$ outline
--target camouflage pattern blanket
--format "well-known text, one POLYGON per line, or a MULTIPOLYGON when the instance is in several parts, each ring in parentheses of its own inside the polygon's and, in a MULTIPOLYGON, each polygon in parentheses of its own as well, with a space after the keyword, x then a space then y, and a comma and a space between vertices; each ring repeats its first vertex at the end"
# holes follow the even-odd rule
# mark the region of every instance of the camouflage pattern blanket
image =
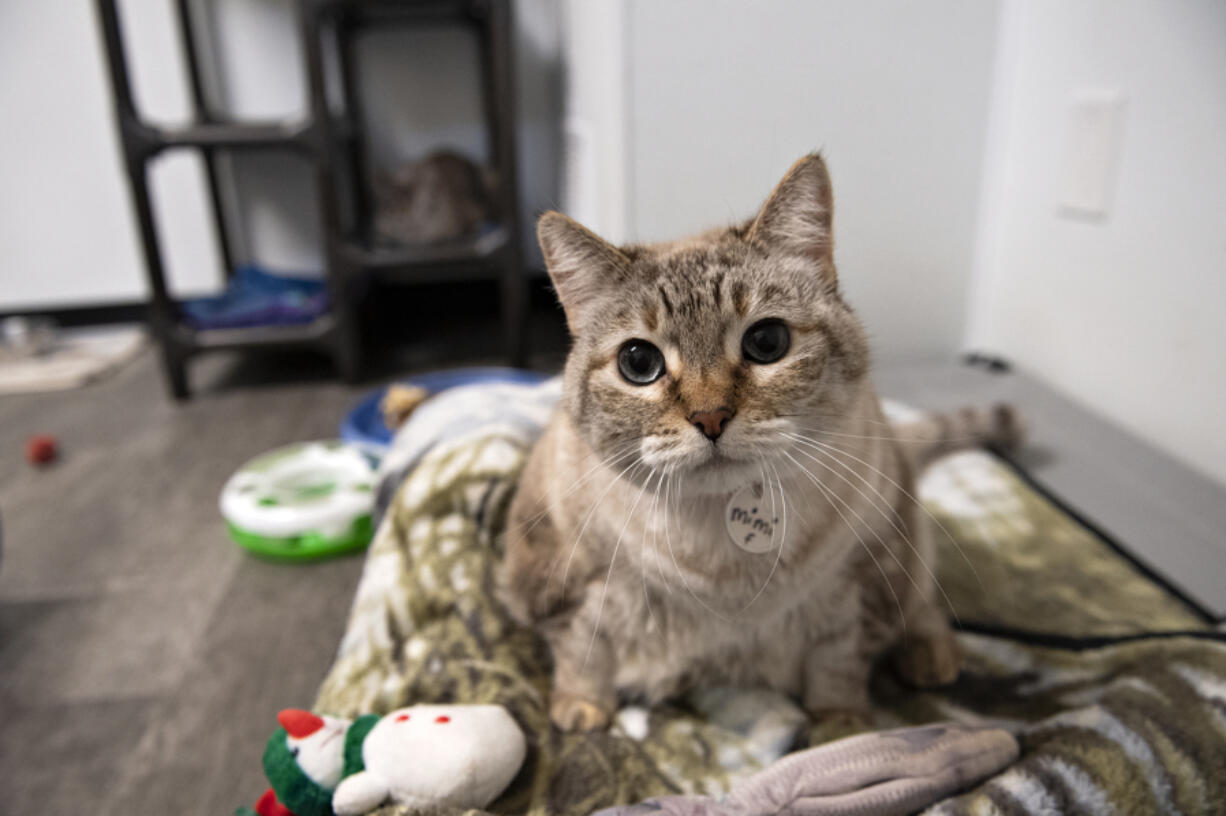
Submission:
MULTIPOLYGON (((1226 810, 1226 639, 1107 544, 1035 491, 1007 465, 983 451, 950 455, 927 471, 919 495, 940 528, 940 580, 952 603, 967 661, 954 686, 925 693, 902 687, 885 671, 874 678, 875 726, 884 729, 939 721, 1002 726, 1022 745, 1019 761, 970 790, 934 804, 925 812, 942 814, 1163 813, 1210 814, 1226 810)), ((790 700, 761 690, 711 689, 661 709, 623 708, 609 733, 563 734, 548 727, 549 655, 542 639, 511 621, 492 596, 493 572, 516 479, 539 429, 530 422, 489 421, 435 439, 404 477, 371 546, 339 654, 316 699, 315 711, 345 717, 387 711, 416 702, 501 703, 515 716, 529 738, 528 759, 512 786, 489 808, 494 813, 587 814, 605 807, 678 794, 721 795, 789 751, 833 736, 810 732, 805 716, 790 700)), ((419 431, 411 420, 401 433, 411 437, 419 431)))

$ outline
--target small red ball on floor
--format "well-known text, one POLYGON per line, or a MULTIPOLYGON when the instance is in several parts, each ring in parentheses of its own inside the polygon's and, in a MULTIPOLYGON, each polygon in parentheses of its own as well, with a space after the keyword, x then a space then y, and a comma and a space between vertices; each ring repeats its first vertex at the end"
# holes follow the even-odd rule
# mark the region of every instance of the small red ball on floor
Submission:
POLYGON ((28 440, 26 446, 26 458, 29 463, 39 465, 50 463, 58 457, 58 449, 56 437, 49 435, 35 435, 28 440))

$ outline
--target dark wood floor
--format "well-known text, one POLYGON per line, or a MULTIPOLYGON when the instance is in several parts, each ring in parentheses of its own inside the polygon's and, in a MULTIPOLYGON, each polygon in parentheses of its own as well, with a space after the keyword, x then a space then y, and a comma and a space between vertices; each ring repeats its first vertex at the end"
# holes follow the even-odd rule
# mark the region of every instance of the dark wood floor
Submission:
POLYGON ((360 392, 327 381, 212 390, 207 385, 230 376, 222 361, 205 361, 197 373, 207 390, 185 406, 168 402, 151 354, 102 384, 66 394, 0 398, 0 501, 4 538, 0 583, 0 782, 5 813, 231 813, 263 791, 260 754, 280 707, 308 705, 338 642, 361 563, 358 557, 313 565, 276 566, 247 558, 226 538, 216 507, 218 492, 231 471, 255 453, 296 440, 336 436, 338 419, 360 392), (22 461, 23 440, 38 432, 55 433, 63 446, 62 461, 37 470, 22 461))
MULTIPOLYGON (((360 556, 311 565, 275 565, 248 558, 226 538, 217 509, 218 492, 231 471, 255 454, 292 441, 335 437, 341 417, 365 390, 335 383, 327 362, 308 357, 202 359, 192 369, 196 398, 182 405, 169 402, 151 353, 106 381, 71 393, 0 398, 0 514, 3 530, 0 587, 0 812, 15 814, 228 814, 264 791, 261 752, 281 707, 308 707, 337 647, 362 563, 360 556), (62 443, 62 460, 37 470, 22 460, 24 441, 34 433, 55 433, 62 443)), ((410 345, 381 365, 387 375, 458 363, 498 363, 488 352, 499 344, 451 327, 457 343, 410 345)), ((560 359, 555 308, 548 305, 534 325, 550 352, 534 361, 547 368, 560 359)))

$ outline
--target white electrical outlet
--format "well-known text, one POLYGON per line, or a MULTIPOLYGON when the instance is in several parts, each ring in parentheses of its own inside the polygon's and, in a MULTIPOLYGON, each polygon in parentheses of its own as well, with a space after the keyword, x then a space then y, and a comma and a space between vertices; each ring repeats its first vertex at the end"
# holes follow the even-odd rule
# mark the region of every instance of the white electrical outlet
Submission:
POLYGON ((1122 145, 1124 116, 1126 99, 1121 92, 1090 89, 1080 89, 1072 94, 1066 135, 1060 210, 1066 214, 1105 219, 1109 214, 1115 190, 1122 145))

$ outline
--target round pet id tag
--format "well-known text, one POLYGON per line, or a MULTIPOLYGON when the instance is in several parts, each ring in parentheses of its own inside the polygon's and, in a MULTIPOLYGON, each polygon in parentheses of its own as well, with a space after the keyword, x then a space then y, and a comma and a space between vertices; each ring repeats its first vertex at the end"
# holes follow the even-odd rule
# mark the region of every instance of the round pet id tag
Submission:
POLYGON ((725 509, 725 521, 728 534, 733 543, 742 549, 752 553, 763 553, 773 550, 778 545, 774 540, 774 529, 778 521, 772 507, 772 498, 766 495, 762 483, 753 483, 737 491, 729 500, 725 509))

